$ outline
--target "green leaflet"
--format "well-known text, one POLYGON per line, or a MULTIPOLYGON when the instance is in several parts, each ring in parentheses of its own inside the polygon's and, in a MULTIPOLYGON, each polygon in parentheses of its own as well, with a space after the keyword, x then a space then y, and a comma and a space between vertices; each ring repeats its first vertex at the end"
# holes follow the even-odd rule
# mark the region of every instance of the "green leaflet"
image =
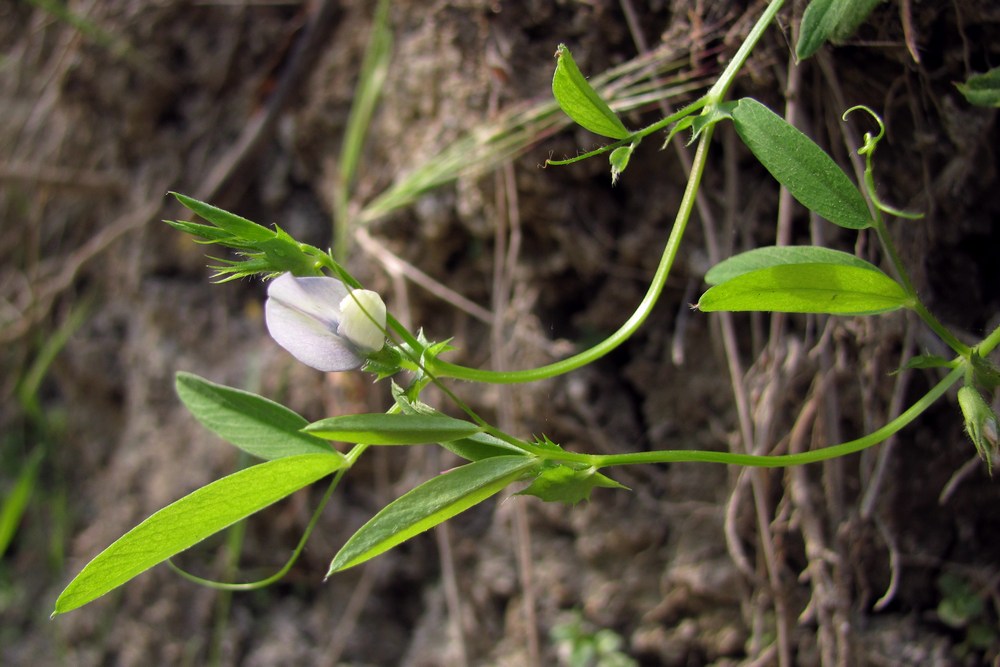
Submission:
POLYGON ((552 83, 552 92, 558 104, 567 115, 584 128, 599 135, 615 139, 624 139, 631 134, 621 121, 587 81, 576 65, 569 50, 564 44, 560 44, 556 52, 557 64, 552 83))
POLYGON ((804 206, 837 225, 853 229, 862 229, 870 226, 872 222, 868 207, 860 192, 829 155, 802 133, 759 102, 750 98, 742 98, 732 112, 735 129, 743 141, 770 173, 804 206))
POLYGON ((747 272, 778 265, 819 263, 848 265, 875 271, 880 271, 874 265, 852 254, 819 246, 773 246, 754 249, 731 257, 712 267, 705 276, 705 282, 710 285, 718 285, 747 272))
POLYGON ((764 311, 850 315, 877 314, 908 306, 911 301, 900 285, 881 272, 855 266, 834 264, 794 264, 774 266, 742 274, 709 289, 701 298, 697 306, 702 311, 764 311))
POLYGON ((199 489, 158 511, 116 541, 87 564, 60 595, 56 602, 53 616, 71 611, 103 595, 157 564, 190 547, 213 534, 330 474, 345 465, 343 457, 329 453, 292 456, 256 465, 218 480, 199 489))
POLYGON ((171 194, 184 206, 199 216, 221 229, 244 241, 253 242, 269 241, 275 237, 275 233, 267 228, 251 221, 216 207, 179 193, 173 192, 171 194))
POLYGON ((191 373, 178 372, 175 379, 177 394, 197 420, 208 429, 249 454, 265 460, 273 460, 292 455, 320 453, 343 457, 321 438, 301 432, 308 422, 298 414, 279 404, 255 394, 213 383, 191 373))
POLYGON ((987 107, 1000 107, 1000 67, 992 69, 985 73, 970 76, 965 83, 955 83, 956 86, 970 104, 987 107))
POLYGON ((524 452, 513 445, 487 433, 482 432, 467 438, 438 442, 443 448, 469 461, 476 461, 487 458, 499 456, 506 456, 523 453, 524 452))
POLYGON ((881 0, 812 0, 803 14, 800 26, 799 38, 796 47, 796 58, 800 60, 810 57, 828 40, 841 41, 851 36, 881 0))
POLYGON ((328 440, 375 445, 400 445, 442 442, 466 438, 481 432, 482 428, 474 423, 457 419, 441 414, 398 414, 375 413, 346 415, 324 419, 311 424, 302 430, 328 440))
POLYGON ((386 506, 352 536, 332 560, 327 576, 362 563, 435 526, 485 500, 522 477, 539 463, 536 458, 525 456, 495 456, 461 466, 427 481, 386 506))

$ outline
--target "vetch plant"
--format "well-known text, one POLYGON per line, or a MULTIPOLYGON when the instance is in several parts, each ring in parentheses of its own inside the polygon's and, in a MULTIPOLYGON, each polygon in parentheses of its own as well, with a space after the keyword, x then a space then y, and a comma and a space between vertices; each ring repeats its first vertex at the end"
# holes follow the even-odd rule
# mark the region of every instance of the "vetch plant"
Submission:
MULTIPOLYGON (((608 152, 612 181, 623 177, 631 157, 646 136, 665 131, 667 143, 686 131, 697 144, 688 182, 658 265, 641 302, 616 331, 592 347, 560 361, 535 368, 505 371, 466 367, 441 358, 452 349, 448 341, 433 342, 394 319, 377 293, 365 289, 331 253, 299 242, 279 228, 270 229, 182 194, 174 197, 205 222, 170 221, 177 230, 235 251, 239 258, 215 265, 219 282, 255 275, 270 279, 265 310, 267 327, 273 339, 301 362, 323 371, 364 370, 380 380, 393 377, 392 402, 384 413, 333 416, 313 423, 274 401, 181 372, 175 384, 181 400, 204 426, 263 462, 212 483, 157 512, 99 554, 73 579, 56 602, 54 615, 76 609, 227 526, 316 481, 331 477, 324 504, 344 474, 372 447, 437 444, 466 462, 430 479, 388 504, 348 539, 329 564, 330 575, 366 561, 513 486, 542 500, 575 503, 589 498, 594 487, 624 489, 605 472, 617 466, 679 462, 701 462, 758 467, 788 467, 829 460, 872 447, 909 425, 960 381, 959 400, 967 431, 988 467, 997 452, 997 417, 984 397, 1000 386, 1000 372, 988 357, 1000 343, 1000 326, 973 345, 962 341, 925 307, 893 242, 886 219, 913 217, 882 202, 875 193, 873 155, 882 135, 880 119, 868 109, 881 131, 866 135, 859 152, 865 159, 864 183, 856 184, 815 142, 755 99, 726 100, 727 92, 755 45, 774 20, 783 2, 772 0, 714 85, 700 98, 644 128, 630 130, 578 69, 567 46, 558 46, 552 88, 557 104, 582 127, 611 141, 581 156, 549 163, 567 164, 608 152), (942 368, 946 374, 924 396, 868 435, 817 449, 774 455, 695 450, 661 450, 611 454, 569 452, 545 436, 527 438, 496 428, 463 403, 450 387, 448 379, 477 383, 527 383, 566 374, 600 359, 630 338, 642 325, 661 296, 691 216, 717 124, 730 123, 752 154, 797 201, 820 217, 844 229, 875 234, 887 263, 885 269, 851 254, 816 246, 761 247, 721 261, 704 276, 708 287, 695 306, 700 313, 747 311, 805 313, 856 317, 910 310, 951 350, 951 357, 926 355, 900 363, 903 368, 942 368), (431 384, 440 388, 466 416, 458 420, 421 402, 421 393, 431 384), (350 445, 343 454, 331 442, 350 445)), ((822 43, 865 18, 836 12, 837 4, 818 0, 810 5, 811 21, 803 19, 798 54, 804 58, 822 43)), ((245 589, 275 581, 294 561, 322 509, 322 503, 288 564, 277 575, 253 584, 215 586, 245 589)))

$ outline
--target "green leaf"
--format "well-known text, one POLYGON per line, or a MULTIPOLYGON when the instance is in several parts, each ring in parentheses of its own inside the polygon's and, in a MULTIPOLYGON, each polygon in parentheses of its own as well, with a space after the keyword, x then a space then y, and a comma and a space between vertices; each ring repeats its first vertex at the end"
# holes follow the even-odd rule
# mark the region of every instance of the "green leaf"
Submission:
POLYGON ((769 246, 755 249, 730 257, 711 268, 705 276, 705 282, 710 285, 718 285, 747 272, 778 265, 818 263, 848 265, 879 272, 878 268, 855 255, 819 246, 769 246))
POLYGON ((469 437, 482 431, 481 427, 471 422, 457 419, 441 414, 395 414, 373 413, 338 416, 317 421, 304 428, 304 431, 325 439, 353 443, 362 443, 372 445, 399 445, 441 442, 469 437))
POLYGON ((294 455, 322 453, 344 458, 324 440, 301 431, 309 423, 298 414, 279 404, 252 393, 216 384, 190 373, 177 372, 175 382, 177 394, 197 420, 209 430, 246 452, 261 459, 272 460, 294 455))
MULTIPOLYGON (((470 461, 475 461, 495 456, 518 454, 523 455, 523 450, 483 431, 469 437, 439 442, 442 447, 455 454, 470 461)), ((404 414, 415 415, 441 415, 439 411, 421 401, 409 398, 406 391, 393 381, 391 391, 394 400, 404 414)))
POLYGON ((867 228, 873 223, 867 204, 859 191, 831 157, 810 139, 762 104, 750 98, 742 98, 732 113, 735 128, 743 141, 770 173, 802 204, 819 215, 840 226, 853 229, 867 228))
POLYGON ((955 83, 956 86, 970 104, 986 107, 1000 107, 1000 67, 992 69, 985 73, 973 75, 964 83, 955 83))
POLYGON ((476 461, 492 457, 519 454, 523 455, 523 451, 515 446, 487 433, 477 433, 471 437, 439 442, 442 447, 463 458, 470 461, 476 461))
POLYGON ((544 469, 528 487, 517 495, 532 495, 538 497, 547 502, 560 502, 568 504, 575 504, 588 499, 594 487, 623 489, 628 490, 626 487, 600 473, 594 468, 577 469, 564 465, 557 465, 552 467, 544 469))
POLYGON ((240 239, 251 242, 268 241, 275 237, 275 233, 267 228, 251 221, 193 198, 172 191, 171 194, 184 206, 199 216, 240 239))
POLYGON ((71 611, 105 594, 141 573, 217 532, 328 475, 344 465, 343 458, 329 453, 294 456, 264 463, 242 470, 201 488, 158 511, 116 541, 86 565, 60 595, 56 602, 53 616, 71 611))
POLYGON ((39 445, 23 465, 13 484, 5 489, 5 494, 0 503, 0 559, 4 555, 13 540, 32 495, 39 473, 41 463, 43 459, 43 450, 39 445))
POLYGON ((584 128, 599 135, 615 139, 625 139, 631 134, 618 117, 587 81, 576 65, 569 50, 564 44, 560 44, 556 51, 557 64, 552 83, 553 94, 558 104, 567 115, 584 128))
POLYGON ((770 311, 800 313, 820 313, 846 315, 862 315, 886 312, 907 306, 910 300, 903 288, 884 273, 854 266, 834 264, 796 264, 775 266, 746 273, 711 288, 702 297, 696 308, 705 311, 770 311))
POLYGON ((796 58, 800 60, 810 57, 828 40, 842 41, 851 36, 881 0, 813 0, 806 9, 801 20, 799 38, 796 48, 796 58))
POLYGON ((521 478, 539 463, 536 458, 525 456, 498 456, 470 463, 440 475, 420 485, 386 506, 352 536, 332 560, 327 576, 362 563, 437 525, 487 499, 511 483, 521 478))

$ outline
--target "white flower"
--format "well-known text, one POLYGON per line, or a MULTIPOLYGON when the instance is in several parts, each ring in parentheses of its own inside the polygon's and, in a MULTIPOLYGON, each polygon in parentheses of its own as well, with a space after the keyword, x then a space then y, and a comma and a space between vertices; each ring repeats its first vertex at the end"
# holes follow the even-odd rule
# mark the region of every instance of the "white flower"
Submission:
POLYGON ((350 290, 339 280, 328 277, 296 277, 286 272, 269 284, 265 312, 266 325, 273 339, 302 363, 322 371, 338 371, 355 369, 362 365, 365 356, 382 349, 385 339, 386 308, 380 296, 369 290, 350 290))

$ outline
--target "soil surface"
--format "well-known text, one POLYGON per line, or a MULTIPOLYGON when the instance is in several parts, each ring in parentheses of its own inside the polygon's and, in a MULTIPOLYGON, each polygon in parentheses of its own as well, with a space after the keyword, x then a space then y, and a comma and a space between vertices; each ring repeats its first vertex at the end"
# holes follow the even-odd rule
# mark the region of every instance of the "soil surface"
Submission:
MULTIPOLYGON (((457 463, 450 454, 428 447, 374 451, 347 475, 298 563, 278 585, 230 595, 189 583, 162 565, 79 611, 48 621, 55 597, 86 562, 148 514, 249 462, 194 421, 173 393, 173 375, 185 370, 282 401, 308 418, 386 409, 389 388, 358 373, 324 375, 298 364, 266 336, 259 280, 212 285, 204 248, 159 221, 186 215, 165 192, 180 191, 323 247, 331 245, 339 153, 375 9, 368 2, 119 2, 0 4, 0 342, 0 482, 7 514, 29 481, 31 495, 0 563, 0 663, 7 665, 614 665, 628 662, 572 663, 572 643, 551 633, 578 624, 577 644, 617 635, 620 653, 643 665, 995 665, 1000 653, 1000 540, 996 515, 1000 492, 965 435, 953 391, 886 443, 856 455, 799 469, 749 471, 702 463, 607 470, 632 491, 597 489, 589 502, 570 507, 506 493, 360 567, 322 582, 330 559, 351 533, 397 495, 457 463)), ((690 448, 778 453, 821 447, 870 433, 919 398, 942 376, 935 369, 892 373, 912 355, 946 350, 915 318, 897 314, 866 318, 716 316, 690 311, 713 261, 774 241, 823 244, 887 265, 874 236, 837 228, 778 198, 778 188, 724 123, 717 134, 698 206, 663 296, 638 333, 601 361, 553 381, 508 387, 452 386, 482 415, 521 437, 544 434, 570 450, 604 453, 690 448)), ((555 361, 612 333, 643 298, 683 193, 687 153, 648 138, 614 187, 603 158, 542 170, 544 160, 595 148, 598 137, 562 124, 536 133, 509 159, 468 170, 354 230, 347 265, 407 324, 458 347, 451 358, 476 367, 525 368, 555 361)), ((994 0, 889 0, 851 38, 796 66, 791 49, 804 2, 791 2, 754 53, 731 96, 753 96, 791 118, 850 171, 858 174, 857 148, 874 125, 860 113, 840 119, 851 105, 865 104, 884 117, 887 133, 875 157, 875 179, 881 199, 925 217, 891 221, 891 231, 925 303, 968 343, 1000 324, 1000 134, 996 110, 970 106, 953 84, 1000 64, 1000 9, 994 0)), ((763 9, 761 2, 393 1, 389 15, 393 57, 365 146, 350 211, 358 217, 374 199, 462 138, 516 112, 548 104, 555 46, 566 42, 584 73, 596 75, 658 49, 690 80, 710 85, 763 9)), ((258 514, 237 534, 212 538, 176 559, 185 570, 211 579, 246 581, 269 575, 286 562, 323 492, 316 487, 258 514)), ((633 128, 663 117, 654 103, 624 115, 633 128)), ((697 91, 666 100, 671 109, 691 100, 697 91)))

